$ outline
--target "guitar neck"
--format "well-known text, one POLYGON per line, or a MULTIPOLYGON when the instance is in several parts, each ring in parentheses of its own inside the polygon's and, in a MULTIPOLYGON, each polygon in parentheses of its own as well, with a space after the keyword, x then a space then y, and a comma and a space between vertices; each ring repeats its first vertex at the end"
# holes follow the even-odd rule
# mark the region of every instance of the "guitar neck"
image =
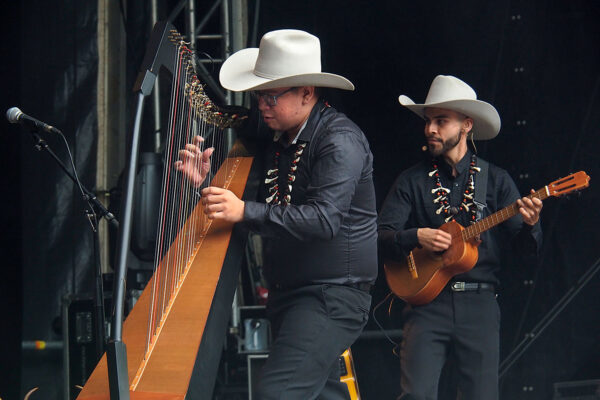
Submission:
MULTIPOLYGON (((517 214, 519 208, 516 202, 509 206, 498 211, 481 220, 478 221, 462 230, 461 232, 463 240, 467 241, 492 228, 498 225, 517 214)), ((541 200, 544 200, 550 196, 549 191, 547 185, 526 197, 531 198, 537 198, 541 200)))

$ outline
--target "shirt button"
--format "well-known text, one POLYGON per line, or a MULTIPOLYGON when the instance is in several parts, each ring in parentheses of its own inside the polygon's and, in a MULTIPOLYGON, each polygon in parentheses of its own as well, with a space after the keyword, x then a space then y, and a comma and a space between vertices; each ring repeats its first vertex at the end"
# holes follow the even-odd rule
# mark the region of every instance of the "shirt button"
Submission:
POLYGON ((460 185, 458 183, 454 183, 454 186, 457 187, 460 185))

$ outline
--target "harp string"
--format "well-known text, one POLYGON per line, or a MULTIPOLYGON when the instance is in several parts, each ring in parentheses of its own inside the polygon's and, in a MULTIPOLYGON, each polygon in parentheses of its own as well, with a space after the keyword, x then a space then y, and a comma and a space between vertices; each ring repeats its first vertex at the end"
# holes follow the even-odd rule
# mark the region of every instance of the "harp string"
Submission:
MULTIPOLYGON (((157 304, 162 300, 159 288, 161 287, 163 280, 162 276, 165 268, 158 262, 163 259, 165 250, 163 245, 165 241, 166 230, 159 228, 165 226, 168 212, 169 214, 167 196, 162 195, 160 203, 158 227, 156 241, 154 264, 154 271, 152 285, 150 307, 149 311, 146 346, 146 354, 148 354, 151 345, 154 341, 154 334, 161 316, 161 311, 157 304)), ((173 117, 177 105, 179 89, 178 85, 181 57, 176 57, 173 69, 174 73, 171 94, 171 100, 168 124, 168 138, 165 144, 165 160, 163 160, 166 166, 172 157, 174 132, 176 122, 173 117)), ((161 193, 167 193, 166 186, 169 186, 169 182, 172 177, 170 169, 163 167, 161 193)))
MULTIPOLYGON (((163 259, 165 250, 163 244, 165 241, 165 229, 159 228, 165 226, 168 211, 167 196, 161 196, 159 212, 159 217, 154 260, 154 271, 152 285, 150 307, 149 311, 146 346, 146 355, 148 353, 154 338, 158 322, 161 317, 158 305, 161 297, 159 289, 163 280, 162 276, 164 272, 164 268, 158 262, 163 259)), ((166 160, 163 160, 166 166, 172 157, 171 153, 173 149, 172 141, 174 137, 173 133, 175 128, 175 122, 173 116, 177 105, 179 89, 178 83, 179 79, 181 57, 176 57, 174 61, 173 72, 174 70, 173 82, 171 89, 171 101, 168 122, 168 139, 165 145, 165 154, 166 160)), ((166 194, 165 186, 168 186, 171 178, 171 171, 167 168, 163 168, 161 193, 166 194)))
MULTIPOLYGON (((159 227, 157 231, 153 279, 148 323, 145 360, 149 358, 179 288, 210 223, 198 204, 200 188, 196 188, 180 173, 174 170, 173 165, 179 158, 179 150, 184 148, 186 144, 192 143, 195 136, 202 136, 204 140, 199 147, 202 152, 209 147, 215 148, 211 159, 211 168, 202 186, 207 186, 208 182, 213 186, 223 187, 233 168, 233 164, 226 156, 228 150, 224 138, 224 129, 218 124, 223 122, 223 114, 217 110, 204 92, 203 86, 195 74, 195 57, 182 40, 177 45, 177 56, 174 61, 173 76, 168 124, 168 135, 165 145, 165 154, 159 214, 159 227), (222 178, 215 179, 215 167, 221 161, 220 171, 225 171, 222 178)), ((201 167, 201 157, 194 157, 195 167, 201 167)))

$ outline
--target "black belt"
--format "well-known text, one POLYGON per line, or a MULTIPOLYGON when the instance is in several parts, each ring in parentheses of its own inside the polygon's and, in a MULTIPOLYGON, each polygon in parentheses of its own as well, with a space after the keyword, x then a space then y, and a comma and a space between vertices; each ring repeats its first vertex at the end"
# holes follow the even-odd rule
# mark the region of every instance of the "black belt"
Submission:
POLYGON ((358 282, 360 283, 355 283, 345 284, 341 286, 348 286, 365 292, 370 293, 371 290, 373 286, 372 284, 364 282, 358 282))
POLYGON ((461 282, 455 281, 449 283, 448 287, 454 292, 471 292, 488 291, 495 292, 495 287, 493 284, 481 282, 461 282))

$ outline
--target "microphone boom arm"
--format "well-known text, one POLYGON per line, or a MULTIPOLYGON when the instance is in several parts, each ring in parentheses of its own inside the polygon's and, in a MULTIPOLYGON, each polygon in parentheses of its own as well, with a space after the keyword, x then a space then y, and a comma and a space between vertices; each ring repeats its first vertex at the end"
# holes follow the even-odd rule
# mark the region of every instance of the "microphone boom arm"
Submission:
POLYGON ((81 187, 84 195, 84 200, 91 203, 99 212, 100 218, 104 217, 106 221, 116 228, 118 229, 119 225, 118 221, 115 217, 97 198, 95 194, 90 191, 76 179, 72 172, 68 170, 64 163, 60 159, 50 148, 44 139, 43 139, 35 132, 31 132, 36 141, 35 148, 39 151, 45 150, 57 163, 60 167, 74 183, 81 187))

